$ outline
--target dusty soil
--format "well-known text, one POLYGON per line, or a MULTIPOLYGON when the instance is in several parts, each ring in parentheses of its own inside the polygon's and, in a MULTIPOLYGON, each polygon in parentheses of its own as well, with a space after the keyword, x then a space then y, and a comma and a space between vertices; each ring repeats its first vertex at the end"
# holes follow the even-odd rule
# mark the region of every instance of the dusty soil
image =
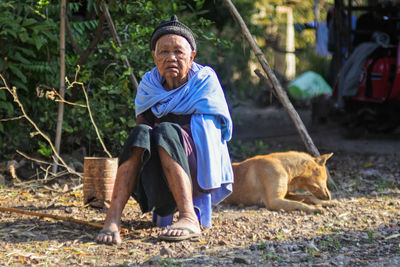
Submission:
MULTIPOLYGON (((213 208, 213 227, 205 230, 198 240, 170 243, 158 240, 157 235, 160 229, 151 223, 151 214, 141 215, 137 204, 131 199, 123 212, 123 243, 118 246, 99 245, 93 241, 99 229, 74 223, 11 213, 0 213, 0 266, 75 266, 79 265, 98 266, 131 266, 144 265, 167 266, 326 266, 400 266, 400 145, 398 132, 387 135, 368 135, 358 140, 344 140, 338 132, 339 126, 332 122, 311 127, 309 123, 309 110, 304 110, 299 113, 310 130, 310 134, 321 153, 334 152, 334 156, 328 161, 329 171, 336 184, 336 188, 332 188, 332 196, 336 205, 327 209, 323 214, 308 214, 297 212, 270 211, 262 207, 235 207, 222 204, 213 208)), ((232 149, 235 153, 234 160, 240 160, 252 154, 291 150, 305 150, 300 138, 285 112, 274 107, 262 109, 252 107, 252 113, 245 109, 234 110, 236 124, 232 149)), ((105 211, 82 205, 82 191, 78 190, 63 194, 59 194, 79 184, 80 180, 73 177, 66 177, 43 186, 33 183, 17 187, 7 179, 6 185, 0 191, 0 206, 17 208, 68 216, 86 221, 102 223, 105 217, 105 211)))

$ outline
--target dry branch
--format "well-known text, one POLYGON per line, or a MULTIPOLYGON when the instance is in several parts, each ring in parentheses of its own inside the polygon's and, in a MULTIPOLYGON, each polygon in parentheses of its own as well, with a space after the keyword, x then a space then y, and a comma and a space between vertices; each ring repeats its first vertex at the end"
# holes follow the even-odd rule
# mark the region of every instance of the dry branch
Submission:
MULTIPOLYGON (((64 167, 67 171, 67 173, 63 172, 60 175, 51 173, 52 177, 48 178, 48 169, 45 170, 46 178, 40 182, 45 183, 68 173, 75 175, 81 178, 83 177, 81 173, 76 172, 67 165, 56 150, 55 147, 49 137, 41 131, 35 122, 28 116, 22 103, 18 97, 17 88, 15 87, 10 88, 7 83, 4 77, 0 74, 0 78, 3 82, 4 86, 0 88, 0 90, 7 90, 13 97, 14 102, 16 102, 20 109, 23 115, 17 117, 6 119, 2 119, 1 121, 15 120, 24 118, 35 128, 35 132, 30 133, 31 137, 38 135, 42 136, 50 146, 54 154, 53 157, 54 163, 52 163, 32 158, 17 150, 18 153, 30 160, 49 165, 64 167), (57 163, 61 161, 61 164, 57 163)), ((62 95, 53 88, 46 85, 40 85, 36 88, 37 96, 40 97, 46 96, 47 99, 50 99, 56 102, 60 102, 76 106, 87 108, 88 110, 91 121, 94 127, 98 138, 104 150, 108 157, 113 158, 105 146, 94 120, 90 106, 87 92, 83 83, 77 81, 80 66, 78 64, 78 68, 75 74, 73 82, 69 82, 68 78, 65 79, 68 85, 67 90, 77 85, 81 86, 85 96, 86 105, 79 104, 67 101, 65 99, 62 95), (41 89, 46 89, 49 90, 45 92, 41 89)), ((32 182, 23 182, 19 181, 18 185, 22 186, 32 182)))
MULTIPOLYGON (((90 42, 90 43, 86 49, 84 50, 80 47, 76 40, 75 36, 73 34, 69 23, 68 16, 65 16, 65 27, 66 31, 71 43, 72 47, 76 53, 80 56, 78 61, 78 65, 85 65, 90 55, 94 50, 97 44, 101 41, 103 33, 103 28, 105 20, 105 19, 104 15, 100 12, 99 13, 99 20, 96 28, 94 32, 94 35, 90 42)), ((98 4, 96 1, 96 9, 99 10, 98 4)))
POLYGON ((40 163, 48 165, 52 165, 55 163, 52 163, 42 160, 31 157, 30 157, 24 153, 18 150, 16 150, 16 152, 24 157, 29 160, 34 161, 38 163, 40 163))
MULTIPOLYGON (((113 37, 114 41, 118 47, 121 47, 122 45, 116 30, 112 19, 107 6, 105 2, 103 0, 100 5, 101 5, 102 12, 106 19, 110 30, 113 37)), ((129 77, 133 86, 136 91, 138 87, 138 83, 136 78, 133 73, 132 71, 129 75, 129 77)), ((124 61, 125 66, 129 69, 131 68, 131 66, 127 58, 125 58, 124 61)))
POLYGON ((24 118, 34 127, 36 131, 35 135, 38 134, 40 135, 47 141, 51 148, 57 160, 61 162, 63 167, 66 168, 69 173, 81 176, 79 173, 77 173, 70 168, 61 157, 57 152, 55 147, 49 137, 41 131, 35 122, 30 118, 26 112, 24 107, 18 97, 17 88, 15 87, 10 88, 7 83, 4 77, 0 74, 0 78, 3 82, 4 86, 0 88, 0 90, 5 90, 9 92, 13 97, 14 102, 18 105, 22 113, 24 118))
MULTIPOLYGON (((320 153, 308 133, 306 128, 303 123, 300 117, 293 106, 288 97, 285 90, 282 87, 280 83, 269 65, 261 50, 255 41, 248 28, 241 16, 234 5, 231 0, 222 0, 228 8, 234 19, 240 27, 243 34, 245 38, 246 38, 257 58, 267 76, 264 80, 268 79, 272 83, 272 87, 279 100, 285 108, 296 127, 297 130, 308 152, 314 156, 320 156, 320 153)), ((329 174, 329 171, 327 171, 329 182, 336 186, 329 174)))
POLYGON ((103 148, 103 149, 110 159, 111 158, 113 157, 107 149, 102 139, 96 124, 94 120, 90 106, 89 100, 86 89, 83 83, 77 81, 77 77, 80 69, 80 67, 78 64, 78 68, 75 74, 75 78, 73 82, 71 83, 66 77, 66 82, 68 83, 68 87, 67 90, 77 85, 81 86, 82 89, 85 96, 86 103, 86 107, 89 113, 89 116, 94 127, 98 138, 103 148))
POLYGON ((278 98, 284 107, 295 124, 304 143, 308 151, 314 156, 319 156, 320 154, 318 150, 315 146, 299 116, 295 110, 288 97, 285 91, 282 87, 280 83, 270 67, 261 50, 256 43, 241 16, 233 4, 230 0, 223 0, 237 23, 241 29, 244 36, 247 40, 260 63, 269 80, 271 81, 273 88, 278 98))
POLYGON ((25 116, 19 116, 15 117, 3 119, 0 119, 0 122, 10 121, 14 120, 18 120, 24 117, 25 116))
POLYGON ((70 192, 77 190, 83 187, 83 184, 80 184, 66 191, 62 192, 61 192, 54 197, 46 207, 46 209, 50 207, 56 202, 59 197, 70 192))
MULTIPOLYGON (((18 150, 16 152, 24 157, 29 160, 32 161, 43 164, 50 165, 45 169, 41 167, 40 168, 45 172, 45 176, 43 179, 39 180, 39 179, 32 181, 25 181, 27 182, 18 181, 20 182, 13 185, 17 186, 21 186, 21 187, 36 183, 39 183, 44 184, 49 182, 55 179, 63 176, 69 174, 69 172, 67 171, 59 172, 55 174, 56 173, 50 173, 52 177, 48 177, 49 171, 48 171, 51 166, 58 163, 52 163, 34 158, 29 156, 22 152, 18 150)), ((82 174, 78 173, 78 177, 82 178, 82 174)))
POLYGON ((72 102, 65 100, 65 98, 59 94, 55 88, 43 84, 39 84, 36 89, 37 95, 39 98, 46 97, 46 99, 48 99, 52 100, 56 102, 62 102, 69 105, 83 107, 83 108, 87 108, 87 106, 82 104, 77 104, 79 103, 72 102), (43 92, 42 88, 44 88, 51 91, 46 91, 46 93, 43 92))
POLYGON ((103 225, 98 223, 94 223, 81 220, 70 217, 63 216, 50 214, 43 213, 39 212, 35 212, 13 208, 8 208, 0 207, 0 211, 3 212, 17 213, 26 215, 39 217, 42 218, 50 218, 55 220, 59 220, 67 222, 70 222, 78 224, 90 226, 101 229, 103 228, 103 225))
POLYGON ((106 147, 102 139, 97 126, 94 120, 92 113, 88 96, 86 89, 83 83, 78 81, 78 75, 80 70, 80 66, 78 64, 73 81, 71 83, 67 77, 65 78, 67 85, 66 91, 72 88, 76 85, 81 87, 85 97, 86 105, 79 104, 72 102, 67 101, 53 88, 49 86, 45 85, 40 85, 36 88, 37 94, 40 97, 46 96, 46 98, 57 102, 61 102, 72 105, 87 108, 91 122, 95 129, 98 138, 104 150, 108 157, 112 158, 112 156, 106 147), (40 89, 45 89, 50 90, 45 93, 40 89))

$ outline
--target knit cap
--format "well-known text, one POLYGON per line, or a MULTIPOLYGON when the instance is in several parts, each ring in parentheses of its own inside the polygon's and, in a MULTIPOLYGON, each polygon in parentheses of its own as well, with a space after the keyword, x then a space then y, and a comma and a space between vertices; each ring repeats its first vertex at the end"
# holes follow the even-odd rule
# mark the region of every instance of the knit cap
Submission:
POLYGON ((156 27, 151 37, 150 42, 150 47, 152 51, 155 50, 157 40, 163 36, 163 35, 170 34, 174 34, 179 35, 185 38, 189 43, 193 51, 196 51, 196 41, 193 33, 190 28, 189 28, 182 23, 178 21, 177 15, 173 15, 169 21, 167 20, 162 21, 159 26, 156 27))

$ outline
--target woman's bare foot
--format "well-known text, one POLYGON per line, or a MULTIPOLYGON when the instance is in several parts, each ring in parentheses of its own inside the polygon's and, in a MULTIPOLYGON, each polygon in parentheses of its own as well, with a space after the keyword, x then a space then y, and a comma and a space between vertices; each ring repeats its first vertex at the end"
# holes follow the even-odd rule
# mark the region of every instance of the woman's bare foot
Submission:
POLYGON ((96 242, 100 243, 109 244, 120 244, 122 241, 120 235, 120 227, 115 223, 110 223, 109 225, 105 225, 103 228, 99 233, 96 238, 96 242))

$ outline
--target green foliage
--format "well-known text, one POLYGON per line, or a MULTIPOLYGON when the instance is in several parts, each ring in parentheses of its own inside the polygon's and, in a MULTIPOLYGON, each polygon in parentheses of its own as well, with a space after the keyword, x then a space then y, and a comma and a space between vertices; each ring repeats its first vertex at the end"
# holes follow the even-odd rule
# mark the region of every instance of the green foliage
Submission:
MULTIPOLYGON (((198 60, 200 63, 212 66, 216 71, 227 96, 231 100, 247 98, 256 95, 260 88, 258 84, 258 79, 255 79, 249 66, 250 61, 252 58, 252 53, 250 48, 243 36, 240 29, 224 4, 216 4, 214 0, 205 0, 204 9, 208 12, 204 14, 204 18, 215 22, 207 27, 207 32, 215 32, 216 41, 211 42, 208 40, 200 41, 198 60)), ((252 19, 259 11, 256 6, 256 0, 239 0, 234 3, 252 34, 256 37, 262 38, 264 27, 259 25, 254 24, 252 19)))
POLYGON ((396 181, 393 179, 377 176, 379 177, 376 177, 375 187, 378 192, 383 192, 388 190, 389 189, 394 189, 398 188, 396 181))
POLYGON ((367 242, 370 243, 374 243, 376 241, 376 237, 375 237, 376 235, 374 231, 370 230, 368 231, 367 232, 368 237, 367 242))
POLYGON ((239 140, 237 140, 233 139, 232 141, 228 143, 229 149, 230 154, 234 162, 235 161, 240 161, 253 156, 261 154, 266 150, 267 146, 262 140, 255 140, 250 142, 246 142, 239 140))
MULTIPOLYGON (((40 1, 28 0, 23 2, 15 0, 0 0, 0 7, 2 14, 0 17, 0 71, 6 79, 10 87, 15 86, 19 89, 18 93, 28 112, 33 119, 38 120, 45 113, 53 113, 51 105, 45 101, 36 101, 35 93, 35 86, 40 83, 55 84, 57 80, 58 58, 58 27, 56 22, 51 18, 46 16, 42 9, 46 1, 40 1)), ((0 149, 4 152, 2 157, 7 156, 7 153, 19 148, 23 147, 28 150, 32 149, 29 141, 29 133, 30 127, 22 120, 18 121, 10 121, 1 123, 0 130, 0 149), (27 131, 20 131, 24 129, 27 131)), ((14 106, 12 98, 3 90, 0 93, 0 118, 6 118, 15 117, 21 115, 17 107, 14 106)), ((52 126, 51 120, 45 126, 52 126)))
POLYGON ((259 250, 263 250, 268 248, 269 242, 270 241, 265 240, 267 241, 262 241, 257 245, 257 249, 259 250))
POLYGON ((48 81, 54 83, 57 76, 57 44, 58 40, 57 25, 52 19, 44 16, 39 9, 34 8, 35 1, 31 0, 24 4, 19 1, 12 0, 8 1, 0 1, 0 7, 2 11, 2 16, 0 16, 0 53, 3 57, 0 59, 1 73, 6 73, 5 77, 11 84, 28 91, 28 84, 35 84, 41 81, 48 81))
POLYGON ((343 246, 339 237, 340 236, 334 235, 329 235, 324 238, 318 241, 318 247, 322 249, 321 250, 325 251, 333 249, 336 250, 340 250, 343 246))
MULTIPOLYGON (((228 99, 254 97, 263 86, 251 72, 249 62, 254 59, 251 51, 241 32, 225 6, 212 0, 165 0, 155 1, 133 0, 131 1, 111 1, 109 9, 122 44, 121 48, 116 45, 106 24, 103 25, 101 40, 94 48, 86 61, 81 66, 78 79, 86 85, 94 118, 107 147, 113 155, 117 155, 135 122, 134 105, 135 92, 129 78, 130 73, 134 75, 139 82, 143 74, 151 69, 154 65, 149 47, 149 40, 154 28, 164 19, 168 19, 175 13, 180 20, 194 30, 198 44, 197 63, 212 66, 218 74, 228 99), (124 67, 123 59, 130 61, 131 68, 124 67)), ((59 88, 59 18, 60 6, 59 1, 37 0, 20 1, 16 0, 0 0, 1 15, 0 20, 0 71, 4 75, 10 86, 16 86, 27 113, 45 133, 54 139, 57 116, 57 103, 45 99, 37 98, 35 89, 41 83, 55 88, 59 88)), ((61 151, 65 153, 85 145, 89 155, 104 155, 103 150, 98 141, 86 109, 77 106, 65 105, 61 151)), ((79 47, 85 51, 93 39, 99 23, 99 12, 94 0, 87 1, 68 1, 67 14, 71 31, 79 47)), ((276 15, 276 9, 283 1, 247 0, 236 0, 235 5, 258 41, 264 39, 266 32, 277 24, 279 19, 276 15), (260 10, 258 5, 265 5, 266 17, 262 19, 256 17, 260 10)), ((38 141, 43 141, 36 137, 29 139, 28 135, 33 129, 24 119, 15 121, 0 122, 0 149, 4 152, 1 158, 20 148, 27 152, 37 152, 47 156, 48 150, 38 141)), ((66 37, 66 75, 71 81, 82 57, 72 46, 70 38, 66 37)), ((11 118, 22 114, 8 94, 0 90, 0 118, 11 118)), ((253 155, 261 151, 265 144, 257 143, 247 146, 243 143, 233 141, 230 145, 231 153, 241 157, 253 155)), ((312 20, 312 1, 309 0, 295 7, 295 22, 312 20)), ((66 99, 83 103, 85 98, 79 87, 66 91, 66 99)), ((295 45, 301 47, 307 45, 310 40, 306 35, 295 45)), ((265 42, 261 46, 267 57, 272 54, 265 42)), ((319 59, 310 65, 321 67, 319 59)))
MULTIPOLYGON (((207 29, 212 23, 201 16, 207 11, 202 8, 204 1, 185 1, 181 0, 165 1, 155 1, 136 0, 132 1, 115 1, 108 7, 122 44, 121 48, 116 45, 106 24, 103 25, 101 40, 80 68, 78 80, 85 84, 96 124, 107 147, 113 155, 117 155, 135 123, 134 104, 134 91, 128 75, 132 73, 140 82, 140 77, 154 66, 149 46, 149 40, 154 28, 164 19, 169 19, 172 14, 177 14, 180 20, 194 29, 200 45, 211 43, 222 46, 227 45, 207 29), (128 59, 132 67, 128 70, 123 63, 123 59, 128 59)), ((59 17, 60 5, 58 1, 30 0, 23 4, 16 0, 0 0, 0 6, 3 11, 0 21, 0 53, 5 56, 0 59, 0 73, 4 73, 10 86, 15 86, 28 114, 50 138, 54 139, 57 116, 57 103, 49 100, 36 98, 36 85, 44 84, 55 88, 59 88, 59 17)), ((86 109, 65 104, 61 152, 65 153, 83 146, 87 148, 89 155, 104 155, 86 109)), ((95 1, 77 2, 69 1, 67 9, 67 14, 71 31, 79 47, 85 51, 94 37, 99 21, 99 16, 95 1)), ((45 156, 50 152, 39 137, 27 138, 32 129, 25 120, 0 122, 0 148, 7 154, 21 147, 26 153, 35 151, 45 156)), ((66 42, 66 75, 70 80, 74 77, 81 55, 74 50, 67 35, 66 42)), ((22 114, 14 104, 10 96, 0 91, 0 118, 14 117, 22 114)), ((66 99, 83 103, 85 98, 79 87, 66 91, 66 99)))
MULTIPOLYGON (((164 19, 169 19, 172 14, 177 14, 180 20, 186 24, 200 29, 197 33, 200 39, 205 38, 216 40, 215 36, 207 34, 205 28, 211 23, 202 18, 198 24, 193 23, 196 12, 201 6, 199 1, 195 8, 189 6, 183 1, 150 1, 136 0, 123 3, 119 2, 109 7, 122 44, 119 48, 109 34, 102 37, 103 41, 98 44, 97 48, 87 63, 83 65, 79 74, 79 80, 87 86, 91 105, 96 122, 108 148, 114 155, 118 153, 123 143, 128 136, 131 128, 135 125, 134 102, 134 92, 128 76, 132 73, 139 80, 144 73, 154 67, 154 65, 149 47, 149 39, 155 27, 164 19), (128 59, 132 67, 128 70, 123 64, 123 59, 128 59), (192 13, 187 13, 187 9, 191 9, 192 13)), ((77 146, 87 145, 91 154, 101 153, 93 128, 87 118, 86 111, 78 107, 66 109, 66 122, 64 127, 71 135, 70 140, 77 146)), ((93 32, 96 25, 88 20, 71 27, 75 36, 82 36, 89 32, 93 32)), ((74 66, 78 63, 79 57, 72 53, 68 53, 67 61, 70 66, 74 66)), ((85 47, 89 42, 76 38, 81 46, 85 47)), ((81 92, 77 99, 83 99, 81 92)), ((71 77, 73 69, 69 68, 71 77)))
POLYGON ((52 152, 52 150, 50 146, 42 141, 38 141, 39 146, 38 153, 47 158, 49 158, 51 156, 52 152))
POLYGON ((283 261, 282 257, 277 254, 277 253, 269 251, 267 251, 263 253, 262 258, 265 260, 269 261, 273 261, 282 262, 283 261))

